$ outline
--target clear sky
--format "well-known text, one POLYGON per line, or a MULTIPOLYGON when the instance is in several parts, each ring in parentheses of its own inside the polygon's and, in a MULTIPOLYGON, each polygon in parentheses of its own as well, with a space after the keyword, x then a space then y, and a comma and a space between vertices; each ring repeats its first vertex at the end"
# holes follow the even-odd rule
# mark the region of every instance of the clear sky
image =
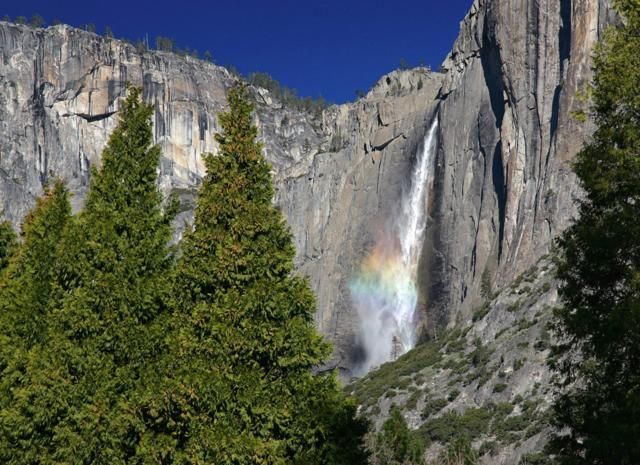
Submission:
POLYGON ((157 35, 172 37, 178 46, 198 49, 201 53, 208 49, 218 64, 232 64, 244 74, 253 71, 267 72, 282 83, 297 90, 300 95, 322 96, 331 101, 339 103, 353 99, 356 90, 367 90, 382 75, 398 67, 402 58, 410 65, 427 64, 436 70, 451 47, 458 33, 460 23, 473 0, 225 0, 19 0, 0 2, 0 17, 6 14, 13 18, 38 13, 49 22, 55 19, 76 26, 87 23, 94 23, 101 34, 105 26, 111 27, 116 37, 125 37, 134 40, 148 35, 151 45, 157 35))

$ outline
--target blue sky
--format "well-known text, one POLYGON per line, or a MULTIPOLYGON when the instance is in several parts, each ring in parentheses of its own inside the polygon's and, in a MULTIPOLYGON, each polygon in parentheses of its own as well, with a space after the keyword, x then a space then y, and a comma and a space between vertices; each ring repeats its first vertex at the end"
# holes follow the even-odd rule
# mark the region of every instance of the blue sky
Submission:
POLYGON ((93 23, 101 33, 106 25, 112 28, 116 37, 126 37, 134 40, 148 35, 152 44, 156 35, 172 37, 178 46, 210 51, 218 65, 232 64, 243 73, 254 71, 267 72, 282 83, 297 90, 300 95, 322 96, 335 103, 353 100, 356 89, 366 90, 382 75, 397 67, 402 58, 410 65, 427 64, 437 69, 451 47, 459 29, 459 24, 473 0, 386 0, 313 0, 211 0, 207 2, 195 0, 22 0, 2 2, 0 16, 7 14, 12 18, 38 13, 50 22, 54 19, 77 26, 86 23, 93 23))

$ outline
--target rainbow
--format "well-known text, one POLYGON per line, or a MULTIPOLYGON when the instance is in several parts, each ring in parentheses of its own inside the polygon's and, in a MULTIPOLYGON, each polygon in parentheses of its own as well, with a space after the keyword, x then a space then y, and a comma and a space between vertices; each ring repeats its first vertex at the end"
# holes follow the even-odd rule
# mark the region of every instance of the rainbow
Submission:
POLYGON ((358 320, 356 335, 359 345, 364 349, 365 359, 354 369, 355 375, 362 375, 388 361, 395 359, 415 346, 417 320, 416 307, 418 296, 417 271, 426 223, 426 207, 428 200, 428 185, 432 182, 431 169, 436 149, 436 138, 438 123, 436 118, 429 129, 417 158, 411 180, 410 188, 402 200, 402 207, 394 220, 386 225, 378 235, 376 242, 363 261, 357 273, 348 284, 358 320))

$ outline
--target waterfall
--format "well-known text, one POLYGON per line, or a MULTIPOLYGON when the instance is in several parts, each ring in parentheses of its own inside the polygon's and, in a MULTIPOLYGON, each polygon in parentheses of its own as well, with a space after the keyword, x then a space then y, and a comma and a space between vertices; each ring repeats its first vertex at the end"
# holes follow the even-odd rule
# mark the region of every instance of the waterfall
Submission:
POLYGON ((438 121, 435 117, 419 150, 408 190, 403 194, 401 207, 378 235, 375 245, 363 262, 357 275, 350 283, 351 295, 358 319, 356 334, 365 356, 354 369, 355 375, 362 375, 384 363, 398 357, 414 347, 416 340, 416 308, 418 293, 416 281, 418 264, 426 225, 426 214, 425 207, 428 203, 428 188, 432 181, 432 170, 434 155, 437 149, 436 140, 438 121))

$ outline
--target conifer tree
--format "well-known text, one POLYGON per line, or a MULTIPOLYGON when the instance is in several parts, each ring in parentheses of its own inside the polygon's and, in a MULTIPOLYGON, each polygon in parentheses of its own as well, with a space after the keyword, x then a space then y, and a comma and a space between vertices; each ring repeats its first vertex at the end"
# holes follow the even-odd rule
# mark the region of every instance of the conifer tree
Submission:
POLYGON ((615 5, 624 18, 622 26, 608 30, 597 48, 594 59, 593 114, 597 128, 592 139, 578 155, 575 170, 586 194, 579 204, 579 218, 560 239, 559 277, 561 281, 560 293, 564 306, 556 313, 556 326, 561 342, 554 350, 561 359, 556 365, 562 380, 562 392, 555 404, 557 433, 552 447, 562 464, 640 464, 640 303, 640 87, 640 3, 636 0, 617 0, 615 5))
POLYGON ((35 207, 26 218, 22 226, 22 242, 12 255, 0 281, 0 462, 9 463, 9 459, 15 459, 12 441, 19 433, 12 427, 16 425, 9 414, 11 408, 17 400, 14 393, 25 387, 25 373, 30 349, 42 343, 46 335, 46 326, 52 289, 52 282, 56 267, 56 250, 64 230, 70 219, 71 211, 67 190, 62 183, 58 182, 37 201, 35 207))
POLYGON ((44 335, 41 328, 49 300, 56 259, 56 247, 70 218, 71 210, 67 190, 61 182, 57 182, 44 196, 38 199, 34 208, 25 219, 22 228, 23 243, 18 247, 11 226, 7 223, 10 233, 2 230, 0 241, 5 243, 5 250, 14 251, 8 262, 6 272, 0 284, 0 318, 3 328, 15 333, 19 339, 13 342, 35 342, 44 335))
POLYGON ((361 440, 367 425, 354 419, 355 407, 343 398, 333 377, 313 376, 312 368, 322 363, 330 353, 330 348, 313 328, 315 301, 307 280, 293 274, 294 249, 291 236, 281 213, 272 205, 273 191, 270 166, 262 155, 262 146, 256 141, 257 129, 251 118, 252 109, 241 86, 228 92, 229 112, 219 115, 223 132, 215 137, 220 146, 219 154, 205 156, 207 174, 200 188, 193 230, 182 241, 182 257, 178 264, 174 289, 175 300, 168 354, 155 382, 145 404, 145 421, 154 431, 146 437, 143 448, 153 462, 200 464, 359 464, 365 461, 361 440))
POLYGON ((122 464, 131 462, 141 433, 136 426, 135 395, 142 380, 141 373, 162 349, 164 304, 173 260, 167 246, 170 239, 172 214, 163 211, 157 184, 157 168, 160 154, 158 146, 152 146, 151 107, 140 102, 140 89, 132 88, 120 109, 120 121, 103 152, 101 170, 93 169, 90 186, 84 210, 74 222, 67 227, 57 253, 57 266, 46 339, 28 354, 27 383, 14 389, 15 403, 3 412, 5 429, 13 432, 9 437, 14 463, 122 464))

